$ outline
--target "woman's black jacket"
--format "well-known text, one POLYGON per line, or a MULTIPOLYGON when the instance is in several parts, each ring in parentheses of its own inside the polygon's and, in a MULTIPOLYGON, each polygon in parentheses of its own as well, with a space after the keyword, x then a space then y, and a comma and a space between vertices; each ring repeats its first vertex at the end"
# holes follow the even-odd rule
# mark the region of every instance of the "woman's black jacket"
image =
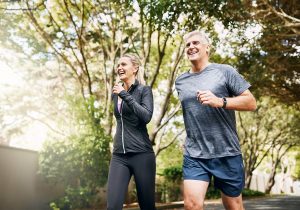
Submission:
POLYGON ((152 92, 151 87, 140 84, 136 79, 135 82, 128 90, 128 92, 124 90, 119 93, 119 96, 122 100, 120 111, 120 113, 118 109, 118 95, 113 93, 114 113, 117 123, 116 133, 114 138, 114 142, 113 153, 144 152, 153 152, 152 144, 151 144, 147 130, 146 124, 150 122, 153 112, 153 96, 152 92))

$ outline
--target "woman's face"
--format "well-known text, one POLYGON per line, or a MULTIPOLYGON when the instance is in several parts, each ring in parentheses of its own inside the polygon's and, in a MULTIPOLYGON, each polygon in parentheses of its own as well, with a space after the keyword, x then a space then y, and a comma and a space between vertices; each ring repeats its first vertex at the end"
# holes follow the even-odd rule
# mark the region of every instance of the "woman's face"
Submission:
POLYGON ((136 71, 137 73, 137 68, 134 66, 129 57, 121 57, 118 62, 116 72, 121 80, 125 82, 125 81, 129 80, 133 80, 135 77, 136 71))

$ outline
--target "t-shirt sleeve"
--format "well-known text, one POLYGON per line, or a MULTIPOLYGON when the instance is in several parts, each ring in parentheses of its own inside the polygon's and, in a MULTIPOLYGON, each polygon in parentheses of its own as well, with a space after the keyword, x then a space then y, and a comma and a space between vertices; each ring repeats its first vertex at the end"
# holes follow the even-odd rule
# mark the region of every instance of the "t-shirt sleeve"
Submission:
POLYGON ((251 87, 250 83, 245 80, 242 75, 239 74, 234 68, 230 66, 226 66, 225 68, 226 80, 226 85, 228 89, 230 94, 234 96, 237 96, 241 94, 245 91, 250 87, 251 87))

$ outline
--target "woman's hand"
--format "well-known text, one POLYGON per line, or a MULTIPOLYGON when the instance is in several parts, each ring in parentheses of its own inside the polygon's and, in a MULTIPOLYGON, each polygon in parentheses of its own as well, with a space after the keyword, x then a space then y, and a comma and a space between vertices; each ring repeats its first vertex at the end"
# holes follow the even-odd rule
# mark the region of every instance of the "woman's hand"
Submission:
POLYGON ((117 83, 119 84, 115 84, 112 90, 114 94, 118 94, 122 91, 125 90, 122 85, 123 84, 117 83))

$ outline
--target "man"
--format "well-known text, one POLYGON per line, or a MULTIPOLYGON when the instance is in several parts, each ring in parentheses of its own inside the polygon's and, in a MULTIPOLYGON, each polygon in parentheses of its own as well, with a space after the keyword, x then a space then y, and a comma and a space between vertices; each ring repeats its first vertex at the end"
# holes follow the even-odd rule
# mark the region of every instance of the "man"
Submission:
POLYGON ((183 110, 183 114, 187 137, 184 146, 183 177, 184 179, 184 205, 186 210, 202 210, 203 208, 205 195, 210 181, 213 177, 215 187, 221 190, 221 194, 224 207, 228 210, 244 210, 243 206, 241 194, 244 184, 244 167, 236 128, 235 115, 234 110, 245 111, 252 111, 256 109, 256 100, 248 89, 250 85, 235 69, 228 65, 212 63, 209 62, 210 45, 208 37, 202 31, 194 31, 184 35, 185 45, 185 52, 191 64, 190 70, 184 73, 177 78, 175 84, 183 110))

